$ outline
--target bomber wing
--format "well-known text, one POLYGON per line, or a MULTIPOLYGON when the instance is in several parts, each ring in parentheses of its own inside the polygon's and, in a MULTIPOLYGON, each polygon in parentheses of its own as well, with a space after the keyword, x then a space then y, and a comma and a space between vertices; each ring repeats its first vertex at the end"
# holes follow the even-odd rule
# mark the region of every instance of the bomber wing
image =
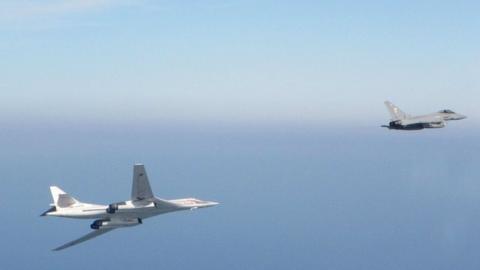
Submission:
POLYGON ((162 199, 155 197, 149 200, 150 201, 154 203, 156 208, 158 209, 165 210, 169 210, 178 208, 180 207, 176 204, 167 200, 162 199))
POLYGON ((106 233, 114 229, 115 228, 104 228, 106 229, 101 229, 95 230, 77 239, 67 243, 54 249, 53 250, 53 251, 57 251, 73 246, 78 244, 96 237, 106 233))

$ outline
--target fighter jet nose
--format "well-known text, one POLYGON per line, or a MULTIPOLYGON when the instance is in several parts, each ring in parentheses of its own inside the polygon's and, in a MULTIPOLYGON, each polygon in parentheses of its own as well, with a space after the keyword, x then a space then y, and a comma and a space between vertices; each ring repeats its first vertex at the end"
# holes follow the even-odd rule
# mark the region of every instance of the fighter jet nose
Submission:
POLYGON ((458 115, 457 119, 460 120, 465 119, 468 117, 464 115, 458 115))

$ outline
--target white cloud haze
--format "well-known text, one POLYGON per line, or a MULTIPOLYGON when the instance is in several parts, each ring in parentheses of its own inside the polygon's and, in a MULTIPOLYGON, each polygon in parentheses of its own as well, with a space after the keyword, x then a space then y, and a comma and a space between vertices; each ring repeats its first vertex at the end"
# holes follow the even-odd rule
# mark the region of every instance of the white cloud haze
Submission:
POLYGON ((43 17, 58 16, 75 13, 78 13, 102 9, 123 3, 125 1, 103 0, 49 0, 43 1, 21 0, 9 0, 0 2, 0 16, 1 20, 9 20, 13 21, 17 20, 34 19, 43 17))

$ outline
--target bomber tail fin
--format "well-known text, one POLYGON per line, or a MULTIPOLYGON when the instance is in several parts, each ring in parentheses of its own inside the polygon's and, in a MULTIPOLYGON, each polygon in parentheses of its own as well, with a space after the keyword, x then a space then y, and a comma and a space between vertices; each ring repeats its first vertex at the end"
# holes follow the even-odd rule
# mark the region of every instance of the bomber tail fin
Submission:
POLYGON ((53 200, 55 206, 61 208, 68 207, 75 204, 79 203, 79 201, 74 198, 58 187, 56 186, 51 186, 50 189, 53 200))
POLYGON ((391 120, 393 121, 402 120, 408 118, 409 116, 392 103, 388 101, 385 101, 385 104, 391 116, 391 120))
POLYGON ((133 176, 131 196, 132 201, 141 201, 141 200, 154 198, 154 196, 150 186, 147 174, 144 165, 139 163, 134 164, 133 176))

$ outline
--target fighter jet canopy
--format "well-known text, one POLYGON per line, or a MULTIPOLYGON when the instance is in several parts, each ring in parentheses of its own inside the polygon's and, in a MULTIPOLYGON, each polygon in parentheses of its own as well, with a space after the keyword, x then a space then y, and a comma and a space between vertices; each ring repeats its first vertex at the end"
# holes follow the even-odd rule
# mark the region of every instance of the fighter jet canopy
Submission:
POLYGON ((439 111, 441 113, 454 114, 454 112, 450 110, 447 109, 439 111))

